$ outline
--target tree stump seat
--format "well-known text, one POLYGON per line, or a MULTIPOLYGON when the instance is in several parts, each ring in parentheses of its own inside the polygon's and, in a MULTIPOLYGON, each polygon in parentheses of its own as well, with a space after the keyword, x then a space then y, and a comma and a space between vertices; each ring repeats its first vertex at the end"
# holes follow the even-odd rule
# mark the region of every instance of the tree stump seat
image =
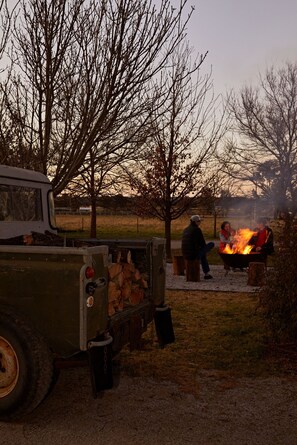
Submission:
POLYGON ((251 262, 249 263, 248 274, 248 279, 247 284, 251 286, 262 286, 265 284, 266 280, 266 266, 264 262, 251 262))
POLYGON ((200 262, 197 258, 196 260, 185 260, 186 277, 186 281, 193 282, 199 282, 200 280, 200 262))
POLYGON ((181 255, 177 255, 173 257, 173 274, 176 275, 182 276, 185 275, 185 264, 184 257, 181 255))

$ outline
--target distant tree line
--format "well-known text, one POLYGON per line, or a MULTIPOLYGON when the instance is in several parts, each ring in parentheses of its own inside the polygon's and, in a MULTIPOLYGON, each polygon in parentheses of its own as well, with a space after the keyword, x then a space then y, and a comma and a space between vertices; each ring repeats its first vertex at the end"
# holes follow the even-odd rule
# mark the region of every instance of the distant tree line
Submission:
MULTIPOLYGON (((187 213, 189 215, 196 213, 203 215, 216 215, 220 217, 230 217, 252 215, 255 209, 255 201, 253 197, 243 197, 230 197, 226 198, 222 197, 213 198, 211 202, 208 197, 200 197, 195 200, 185 198, 184 206, 188 208, 187 213)), ((149 216, 139 212, 138 201, 137 197, 118 194, 110 196, 99 196, 96 202, 96 208, 97 214, 116 214, 117 212, 121 214, 131 214, 144 217, 149 216)), ((81 207, 89 207, 89 198, 85 197, 63 194, 56 197, 56 207, 61 214, 66 213, 77 213, 81 207)), ((257 214, 271 218, 273 217, 273 207, 267 201, 259 199, 257 202, 257 214)))

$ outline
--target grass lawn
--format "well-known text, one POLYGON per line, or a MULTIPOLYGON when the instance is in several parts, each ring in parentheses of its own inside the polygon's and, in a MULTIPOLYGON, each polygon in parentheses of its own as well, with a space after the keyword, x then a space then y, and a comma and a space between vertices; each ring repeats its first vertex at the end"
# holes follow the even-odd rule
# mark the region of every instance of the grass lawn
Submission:
MULTIPOLYGON (((141 218, 134 215, 117 215, 107 216, 97 215, 97 237, 102 238, 150 238, 154 236, 159 237, 164 237, 164 223, 154 218, 141 218)), ((57 225, 60 229, 70 231, 82 231, 85 236, 89 236, 90 224, 90 215, 56 215, 57 225)), ((213 216, 205 216, 202 221, 201 228, 206 239, 213 239, 215 234, 217 239, 220 230, 220 226, 224 218, 218 218, 216 222, 216 229, 213 216)), ((172 239, 180 239, 183 230, 189 223, 189 216, 181 216, 178 220, 172 221, 172 228, 171 233, 172 239)), ((247 220, 242 218, 232 219, 232 224, 235 229, 249 226, 251 229, 254 225, 253 220, 247 220)))
MULTIPOLYGON (((103 216, 97 215, 97 237, 103 239, 114 238, 119 239, 128 238, 132 239, 141 238, 164 237, 164 226, 162 222, 152 218, 139 218, 134 215, 121 215, 103 216)), ((89 237, 90 223, 90 215, 56 215, 57 225, 60 230, 65 231, 68 237, 89 237)), ((188 225, 189 221, 188 216, 184 216, 172 222, 172 239, 180 240, 183 229, 188 225)), ((210 216, 205 216, 202 221, 201 228, 206 240, 214 239, 214 219, 210 216)), ((213 265, 222 264, 222 261, 218 253, 217 249, 213 249, 208 255, 208 262, 213 265)), ((245 227, 249 224, 253 228, 251 221, 240 219, 231 222, 235 228, 245 227)), ((217 229, 216 234, 218 239, 218 235, 222 218, 218 218, 216 223, 217 229)), ((179 249, 172 249, 172 255, 180 255, 181 253, 179 249)), ((272 264, 271 258, 268 258, 268 267, 272 264)))
POLYGON ((222 386, 233 380, 242 377, 265 377, 275 375, 294 374, 296 370, 290 361, 285 364, 277 355, 273 354, 265 341, 267 332, 264 323, 256 309, 257 303, 257 296, 253 294, 238 293, 188 291, 167 291, 167 302, 171 308, 176 341, 162 349, 158 347, 153 324, 143 336, 143 345, 141 350, 133 351, 123 350, 120 354, 121 368, 130 375, 169 380, 177 383, 182 391, 196 395, 200 392, 196 377, 202 373, 209 372, 222 381, 222 386))

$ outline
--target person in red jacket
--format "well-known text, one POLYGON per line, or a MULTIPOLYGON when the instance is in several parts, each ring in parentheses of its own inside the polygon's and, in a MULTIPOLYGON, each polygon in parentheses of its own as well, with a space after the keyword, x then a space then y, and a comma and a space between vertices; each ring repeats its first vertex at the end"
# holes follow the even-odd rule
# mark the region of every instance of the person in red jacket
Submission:
POLYGON ((257 226, 255 230, 257 232, 255 236, 254 235, 249 243, 254 245, 253 251, 259 252, 265 256, 270 255, 274 253, 273 234, 272 230, 267 224, 266 218, 258 218, 257 222, 257 226))
POLYGON ((231 227, 230 223, 229 221, 225 221, 221 224, 220 239, 220 243, 219 248, 220 252, 223 252, 227 244, 231 246, 232 244, 232 236, 234 236, 235 232, 231 227))

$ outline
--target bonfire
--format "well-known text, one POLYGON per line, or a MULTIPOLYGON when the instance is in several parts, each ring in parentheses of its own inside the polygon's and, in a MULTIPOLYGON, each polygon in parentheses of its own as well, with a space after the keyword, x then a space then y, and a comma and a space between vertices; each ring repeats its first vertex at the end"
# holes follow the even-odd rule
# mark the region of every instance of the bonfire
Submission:
POLYGON ((223 251, 223 253, 230 254, 242 254, 246 255, 249 254, 254 246, 253 245, 249 245, 251 238, 257 233, 247 228, 243 228, 238 230, 237 230, 233 238, 232 243, 226 245, 223 251))

